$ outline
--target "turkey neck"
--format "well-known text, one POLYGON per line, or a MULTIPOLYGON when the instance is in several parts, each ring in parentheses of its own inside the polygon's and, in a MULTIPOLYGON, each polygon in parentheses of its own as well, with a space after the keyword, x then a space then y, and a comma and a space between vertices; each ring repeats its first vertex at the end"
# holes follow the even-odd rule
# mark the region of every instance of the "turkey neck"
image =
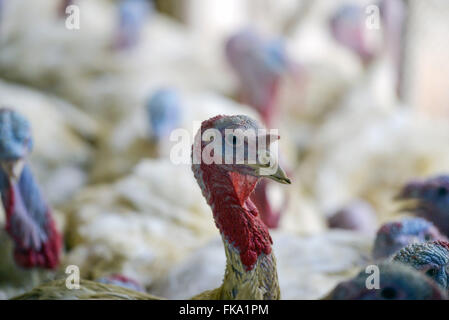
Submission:
POLYGON ((215 223, 221 234, 225 249, 226 259, 226 265, 225 276, 219 294, 219 299, 280 299, 275 257, 272 252, 272 240, 264 223, 260 220, 257 209, 249 198, 259 178, 257 178, 223 170, 219 165, 193 164, 192 169, 203 194, 212 210, 215 223))

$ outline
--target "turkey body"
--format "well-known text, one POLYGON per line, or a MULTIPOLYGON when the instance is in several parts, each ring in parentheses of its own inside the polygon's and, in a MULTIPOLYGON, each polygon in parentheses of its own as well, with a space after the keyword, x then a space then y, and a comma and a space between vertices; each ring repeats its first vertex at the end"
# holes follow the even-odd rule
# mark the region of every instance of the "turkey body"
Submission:
POLYGON ((93 281, 85 280, 80 280, 79 288, 69 289, 66 283, 66 279, 62 279, 46 283, 22 295, 13 298, 13 300, 96 300, 159 300, 161 299, 148 294, 109 284, 108 285, 93 281))

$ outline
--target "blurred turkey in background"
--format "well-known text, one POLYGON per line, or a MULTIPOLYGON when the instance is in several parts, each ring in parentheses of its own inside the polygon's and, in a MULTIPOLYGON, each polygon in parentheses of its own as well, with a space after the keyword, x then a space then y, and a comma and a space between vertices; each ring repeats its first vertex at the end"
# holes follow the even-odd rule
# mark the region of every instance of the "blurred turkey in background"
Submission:
MULTIPOLYGON (((171 132, 182 127, 192 137, 201 121, 220 114, 244 114, 280 131, 280 161, 286 164, 292 186, 264 184, 258 201, 273 214, 272 230, 282 298, 320 299, 340 282, 356 276, 364 264, 370 260, 376 231, 381 224, 407 215, 394 199, 403 185, 412 180, 449 172, 449 43, 449 3, 444 0, 337 0, 147 0, 0 0, 0 106, 18 111, 31 122, 35 145, 29 163, 53 212, 57 227, 64 236, 64 252, 56 278, 69 265, 78 265, 83 278, 94 280, 114 275, 129 277, 148 292, 170 298, 187 298, 200 291, 214 288, 220 283, 225 265, 223 248, 209 208, 187 164, 174 164, 170 157, 175 144, 171 132), (79 9, 79 29, 66 27, 68 22, 79 9)), ((0 298, 12 297, 31 287, 11 275, 21 268, 2 258, 13 254, 10 247, 0 245, 0 298)), ((33 276, 33 286, 49 277, 33 276)), ((0 213, 0 228, 5 229, 5 213, 0 213)))

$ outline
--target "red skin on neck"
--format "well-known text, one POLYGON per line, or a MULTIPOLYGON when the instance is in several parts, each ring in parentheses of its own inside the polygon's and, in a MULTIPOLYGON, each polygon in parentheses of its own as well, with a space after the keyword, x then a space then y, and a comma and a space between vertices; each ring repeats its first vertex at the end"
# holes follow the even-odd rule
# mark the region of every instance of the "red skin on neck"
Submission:
POLYGON ((212 208, 216 225, 229 244, 233 245, 240 253, 240 258, 247 271, 252 270, 258 258, 262 254, 270 254, 272 241, 266 225, 260 220, 257 208, 249 198, 249 196, 256 185, 258 178, 244 175, 234 172, 228 172, 220 168, 218 164, 207 165, 201 163, 202 178, 204 183, 209 204, 212 208))
POLYGON ((39 267, 49 269, 54 269, 59 266, 60 258, 60 254, 62 246, 62 238, 57 230, 53 219, 49 210, 47 212, 47 220, 48 222, 46 227, 47 233, 47 241, 41 244, 41 247, 39 251, 34 250, 31 248, 27 248, 23 243, 22 239, 18 238, 11 230, 11 218, 14 213, 15 199, 14 187, 10 186, 7 196, 8 201, 4 204, 6 215, 6 230, 13 240, 15 244, 14 251, 14 258, 17 265, 24 268, 30 268, 39 267))

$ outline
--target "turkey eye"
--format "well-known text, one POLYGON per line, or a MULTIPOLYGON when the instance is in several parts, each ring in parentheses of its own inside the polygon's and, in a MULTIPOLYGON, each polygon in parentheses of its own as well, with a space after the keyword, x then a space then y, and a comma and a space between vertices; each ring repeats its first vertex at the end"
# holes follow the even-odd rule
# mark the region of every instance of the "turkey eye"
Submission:
POLYGON ((439 197, 443 197, 447 195, 448 193, 448 191, 446 187, 440 187, 437 189, 437 193, 439 197))
POLYGON ((432 278, 436 276, 438 272, 437 269, 433 268, 431 269, 429 269, 426 273, 427 276, 432 277, 432 278))
POLYGON ((425 241, 430 241, 432 239, 431 235, 427 234, 424 236, 425 241))
POLYGON ((385 299, 392 300, 390 299, 395 299, 397 295, 396 289, 389 287, 382 289, 381 294, 381 296, 385 299))

